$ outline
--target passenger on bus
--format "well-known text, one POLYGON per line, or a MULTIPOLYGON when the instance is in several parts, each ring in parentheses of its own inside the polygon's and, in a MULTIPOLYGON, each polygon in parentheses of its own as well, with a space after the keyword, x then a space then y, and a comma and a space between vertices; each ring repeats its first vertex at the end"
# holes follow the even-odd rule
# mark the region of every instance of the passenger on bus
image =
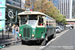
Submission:
POLYGON ((40 26, 44 25, 42 24, 41 22, 40 26))
POLYGON ((39 18, 39 25, 42 26, 43 24, 43 18, 39 18))

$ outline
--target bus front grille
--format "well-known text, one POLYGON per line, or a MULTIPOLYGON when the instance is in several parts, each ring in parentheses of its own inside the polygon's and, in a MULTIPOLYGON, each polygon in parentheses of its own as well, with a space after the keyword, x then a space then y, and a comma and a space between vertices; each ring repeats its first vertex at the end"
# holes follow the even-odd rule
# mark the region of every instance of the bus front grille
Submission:
POLYGON ((26 37, 30 37, 30 28, 24 28, 23 31, 23 36, 26 37))

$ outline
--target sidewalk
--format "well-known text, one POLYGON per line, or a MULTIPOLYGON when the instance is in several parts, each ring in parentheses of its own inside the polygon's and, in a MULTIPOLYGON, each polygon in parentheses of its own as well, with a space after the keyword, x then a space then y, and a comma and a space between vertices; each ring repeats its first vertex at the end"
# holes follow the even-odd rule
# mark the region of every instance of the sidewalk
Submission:
POLYGON ((9 39, 8 37, 8 33, 6 33, 4 34, 4 38, 2 38, 2 33, 0 33, 0 45, 2 45, 13 42, 14 41, 16 41, 15 36, 16 35, 13 35, 10 31, 9 34, 9 39))

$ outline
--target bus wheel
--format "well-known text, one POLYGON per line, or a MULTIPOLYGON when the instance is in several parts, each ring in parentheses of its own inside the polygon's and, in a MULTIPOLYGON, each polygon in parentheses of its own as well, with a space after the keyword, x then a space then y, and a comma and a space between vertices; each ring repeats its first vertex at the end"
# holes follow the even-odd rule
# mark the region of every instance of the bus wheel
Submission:
POLYGON ((45 46, 46 44, 46 37, 41 44, 41 46, 45 46))
POLYGON ((26 41, 21 40, 21 44, 23 44, 24 46, 25 42, 26 41))
POLYGON ((40 40, 35 41, 38 43, 40 43, 40 40))
POLYGON ((53 34, 53 38, 57 37, 56 36, 56 34, 53 34))

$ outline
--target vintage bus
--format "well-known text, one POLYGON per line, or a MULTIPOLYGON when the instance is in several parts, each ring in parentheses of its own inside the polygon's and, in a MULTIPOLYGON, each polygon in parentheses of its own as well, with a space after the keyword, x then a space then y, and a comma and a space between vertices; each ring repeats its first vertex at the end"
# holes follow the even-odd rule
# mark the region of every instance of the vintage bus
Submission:
POLYGON ((40 12, 30 11, 26 11, 22 12, 18 14, 19 20, 19 36, 21 39, 23 45, 25 42, 26 41, 36 41, 37 42, 42 40, 41 45, 45 45, 46 41, 47 40, 48 40, 50 36, 55 37, 56 33, 55 28, 56 30, 56 23, 55 19, 52 18, 45 14, 40 12))

